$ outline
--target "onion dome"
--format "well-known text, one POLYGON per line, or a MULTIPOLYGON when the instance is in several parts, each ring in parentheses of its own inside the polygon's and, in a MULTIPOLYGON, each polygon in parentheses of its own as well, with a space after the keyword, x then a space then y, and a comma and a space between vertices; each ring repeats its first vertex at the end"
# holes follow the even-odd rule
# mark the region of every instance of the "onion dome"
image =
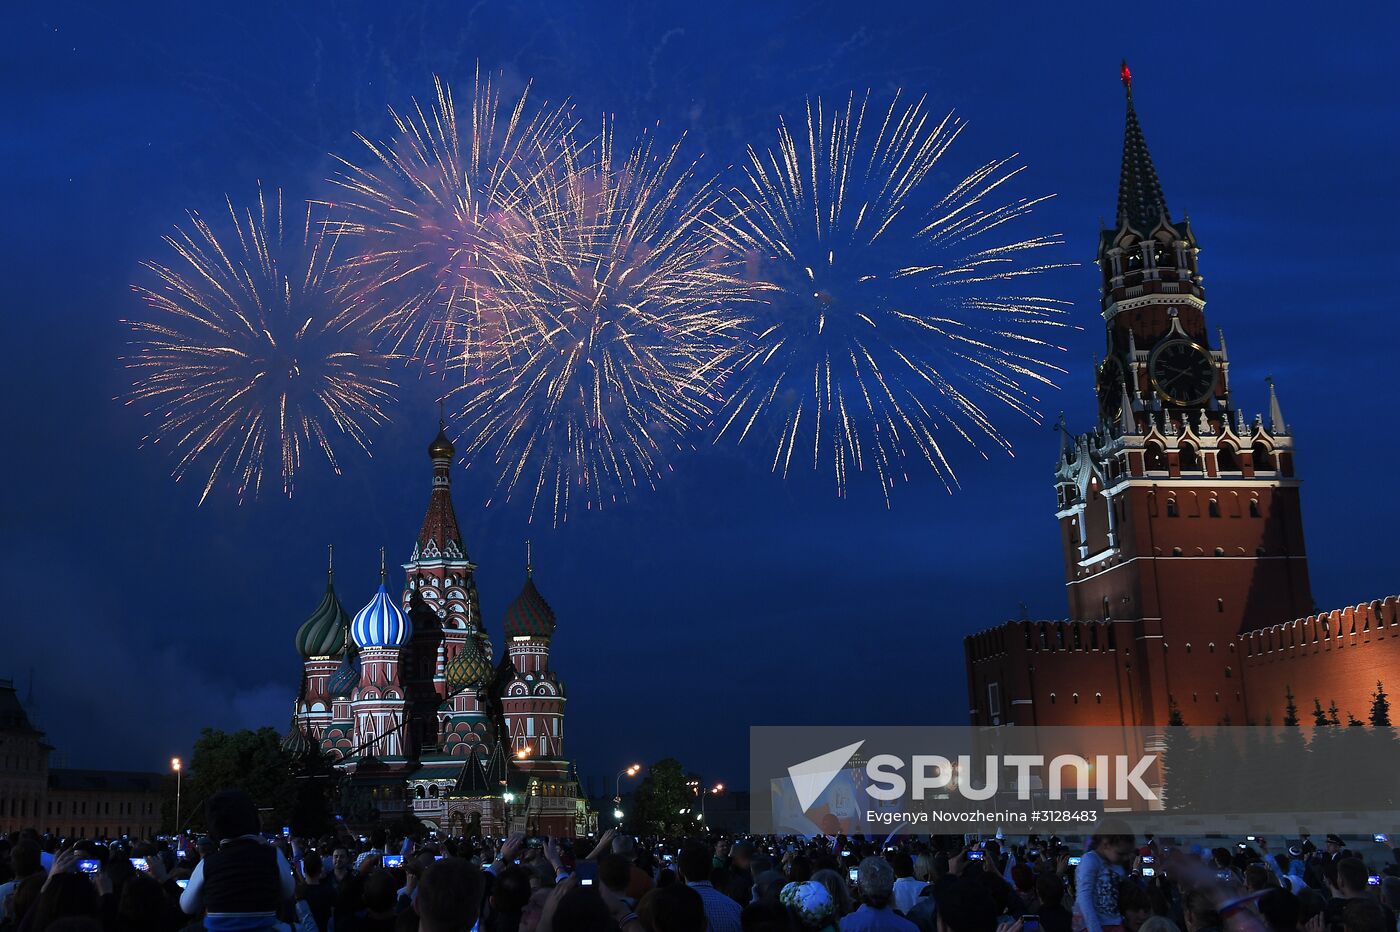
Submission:
POLYGON ((355 645, 362 649, 367 648, 399 647, 407 642, 412 633, 411 622, 387 592, 385 578, 384 552, 381 547, 381 583, 375 595, 355 616, 351 625, 351 635, 355 645))
POLYGON ((332 697, 344 697, 349 695, 359 683, 361 674, 361 666, 359 654, 351 650, 345 653, 338 667, 330 676, 327 681, 327 690, 332 697))
POLYGON ((536 588, 531 574, 527 576, 524 587, 507 611, 504 623, 504 633, 507 638, 526 637, 548 638, 553 636, 556 625, 554 612, 536 588))
POLYGON ((476 637, 468 638, 463 648, 445 667, 445 676, 448 688, 453 692, 482 685, 491 677, 492 667, 489 657, 476 637))
POLYGON ((296 647, 304 658, 337 656, 343 651, 346 643, 346 633, 350 625, 350 618, 335 593, 331 582, 328 578, 326 590, 318 606, 296 632, 296 647))
POLYGON ((455 448, 447 436, 445 430, 445 424, 441 424, 439 433, 429 446, 428 451, 431 459, 453 458, 455 454, 455 448))
POLYGON ((290 729, 284 738, 281 745, 283 751, 297 764, 303 763, 315 755, 316 743, 293 718, 290 729))
POLYGON ((376 594, 354 617, 351 627, 351 633, 354 643, 360 648, 400 647, 408 640, 412 632, 411 623, 386 590, 385 585, 381 582, 376 594))

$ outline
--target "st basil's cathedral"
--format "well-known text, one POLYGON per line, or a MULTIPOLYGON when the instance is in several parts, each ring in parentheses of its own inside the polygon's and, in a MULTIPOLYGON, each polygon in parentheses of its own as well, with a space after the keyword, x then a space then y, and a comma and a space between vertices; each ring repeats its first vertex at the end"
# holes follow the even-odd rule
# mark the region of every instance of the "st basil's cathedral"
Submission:
POLYGON ((443 426, 428 449, 433 477, 427 510, 405 570, 405 585, 397 598, 392 594, 382 552, 378 590, 352 618, 335 592, 332 565, 321 602, 296 632, 295 644, 304 661, 303 677, 285 747, 296 759, 327 758, 384 820, 409 814, 426 827, 452 834, 498 835, 518 830, 570 838, 587 833, 592 818, 581 795, 574 766, 563 756, 565 688, 548 663, 556 616, 535 585, 528 555, 523 587, 504 618, 505 655, 498 664, 482 618, 472 563, 463 541, 451 497, 452 445, 443 426))

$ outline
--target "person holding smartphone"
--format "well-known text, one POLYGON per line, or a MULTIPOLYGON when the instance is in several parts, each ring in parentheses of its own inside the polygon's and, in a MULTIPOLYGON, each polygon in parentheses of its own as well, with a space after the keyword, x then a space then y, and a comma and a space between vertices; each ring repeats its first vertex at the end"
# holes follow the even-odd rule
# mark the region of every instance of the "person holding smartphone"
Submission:
POLYGON ((1082 856, 1075 875, 1075 906, 1073 914, 1073 929, 1088 932, 1121 932, 1124 922, 1119 903, 1119 884, 1128 875, 1124 865, 1132 855, 1135 847, 1133 835, 1112 830, 1110 825, 1107 832, 1102 830, 1091 837, 1089 849, 1082 856))

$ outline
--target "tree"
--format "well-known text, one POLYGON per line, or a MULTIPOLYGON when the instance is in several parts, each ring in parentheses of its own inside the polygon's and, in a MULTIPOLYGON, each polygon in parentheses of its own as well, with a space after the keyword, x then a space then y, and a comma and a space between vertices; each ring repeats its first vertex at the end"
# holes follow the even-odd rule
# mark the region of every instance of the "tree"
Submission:
POLYGON ((1298 709, 1290 686, 1286 688, 1286 695, 1287 703, 1285 709, 1286 714, 1283 720, 1283 725, 1293 727, 1299 726, 1298 709))
POLYGON ((1173 810, 1188 810, 1195 804, 1195 793, 1190 776, 1189 764, 1199 751, 1199 746, 1190 729, 1185 725, 1183 716, 1173 697, 1169 697, 1169 711, 1168 726, 1166 730, 1163 766, 1163 777, 1166 796, 1166 808, 1173 810))
POLYGON ((1391 727, 1390 714, 1390 705, 1388 697, 1384 690, 1382 682, 1378 680, 1376 690, 1372 697, 1372 703, 1370 711, 1370 724, 1374 727, 1391 727))
POLYGON ((292 761, 281 745, 281 736, 273 728, 265 727, 256 731, 244 730, 229 733, 209 728, 204 729, 195 744, 183 781, 181 820, 185 827, 205 828, 204 803, 216 792, 226 789, 241 789, 251 797, 257 807, 265 812, 265 829, 275 831, 288 824, 297 803, 298 789, 292 773, 292 761))
POLYGON ((676 833, 689 823, 680 810, 691 810, 696 804, 694 795, 686 784, 687 776, 681 764, 673 758, 666 758, 651 765, 633 795, 635 811, 633 815, 635 826, 643 832, 666 834, 676 833))
POLYGON ((1326 713, 1320 705, 1320 700, 1315 697, 1313 714, 1314 718, 1314 725, 1317 727, 1324 727, 1332 724, 1328 719, 1326 713))

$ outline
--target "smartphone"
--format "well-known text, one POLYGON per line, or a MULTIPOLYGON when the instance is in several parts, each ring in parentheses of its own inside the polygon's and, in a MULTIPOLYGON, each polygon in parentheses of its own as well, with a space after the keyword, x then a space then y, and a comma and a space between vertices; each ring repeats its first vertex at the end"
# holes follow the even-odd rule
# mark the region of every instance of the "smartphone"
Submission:
POLYGON ((182 849, 178 849, 176 853, 177 859, 182 860, 186 860, 188 857, 188 851, 182 849))
POLYGON ((1026 914, 1021 917, 1024 932, 1039 932, 1040 928, 1040 924, 1038 915, 1026 914))
POLYGON ((290 837, 290 826, 282 826, 282 833, 283 837, 290 837))
POLYGON ((1368 878, 1368 885, 1373 886, 1379 886, 1381 883, 1381 877, 1378 875, 1369 875, 1368 878))
POLYGON ((669 863, 673 861, 673 855, 669 854, 663 854, 661 859, 665 862, 669 863))
POLYGON ((1243 850, 1248 847, 1247 843, 1241 842, 1236 844, 1238 849, 1243 850))
POLYGON ((1069 866, 1076 867, 1081 863, 1082 857, 1080 856, 1071 856, 1068 860, 1069 866))
POLYGON ((385 855, 382 859, 381 865, 387 868, 402 867, 404 860, 404 855, 385 855))
POLYGON ((1155 867, 1142 867, 1141 874, 1144 878, 1155 877, 1155 867))
POLYGON ((1233 881, 1233 873, 1229 870, 1222 870, 1217 872, 1217 876, 1221 881, 1228 882, 1233 881))
POLYGON ((1256 836, 1254 835, 1249 835, 1247 836, 1246 837, 1247 841, 1252 842, 1256 841, 1256 836))
POLYGON ((99 861, 95 859, 83 859, 78 861, 78 870, 83 873, 90 874, 95 874, 99 872, 100 866, 99 861))
POLYGON ((1155 856, 1151 855, 1144 855, 1141 859, 1141 863, 1145 866, 1155 865, 1155 856))
POLYGON ((985 857, 985 853, 980 850, 968 851, 968 858, 975 860, 983 860, 985 857))
POLYGON ((1373 834, 1373 838, 1376 843, 1384 843, 1388 842, 1388 835, 1383 833, 1373 834))
POLYGON ((434 860, 437 861, 444 859, 444 855, 439 854, 434 856, 434 860))
POLYGON ((142 857, 130 857, 129 861, 132 867, 139 871, 145 872, 149 872, 149 864, 146 858, 142 857))
POLYGON ((596 861, 584 860, 576 864, 576 874, 582 887, 594 886, 596 881, 598 866, 596 861))
POLYGON ((848 872, 848 877, 850 882, 854 883, 858 882, 858 868, 850 868, 848 872))

